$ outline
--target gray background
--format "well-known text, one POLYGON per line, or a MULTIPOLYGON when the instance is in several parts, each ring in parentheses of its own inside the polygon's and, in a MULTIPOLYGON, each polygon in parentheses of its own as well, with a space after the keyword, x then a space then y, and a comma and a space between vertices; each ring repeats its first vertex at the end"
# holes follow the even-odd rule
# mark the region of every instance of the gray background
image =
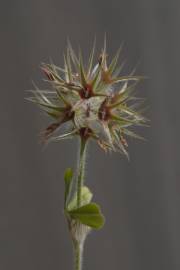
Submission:
POLYGON ((104 33, 107 33, 109 55, 112 56, 121 43, 125 41, 123 57, 128 60, 127 70, 132 69, 140 59, 138 74, 145 74, 151 77, 140 86, 140 95, 147 97, 150 108, 148 114, 152 127, 138 131, 148 139, 147 143, 131 141, 129 149, 131 160, 130 164, 120 154, 105 155, 96 145, 91 144, 88 157, 87 182, 94 193, 94 200, 101 204, 106 218, 106 225, 102 231, 91 233, 86 244, 84 270, 100 269, 147 270, 171 270, 180 269, 179 171, 179 140, 180 135, 179 120, 179 105, 180 91, 179 87, 180 57, 180 1, 170 0, 143 0, 135 1, 125 0, 97 1, 29 0, 0 1, 0 97, 1 140, 0 145, 0 170, 1 174, 0 183, 0 270, 43 270, 72 269, 72 251, 62 211, 63 203, 63 172, 67 166, 75 166, 77 145, 75 141, 67 141, 57 144, 52 144, 44 150, 38 142, 38 134, 48 123, 36 107, 23 100, 26 94, 24 90, 32 88, 32 79, 42 86, 42 75, 39 69, 40 63, 52 57, 58 65, 62 65, 62 55, 68 35, 74 46, 80 45, 86 57, 96 34, 99 50, 103 42, 104 33))

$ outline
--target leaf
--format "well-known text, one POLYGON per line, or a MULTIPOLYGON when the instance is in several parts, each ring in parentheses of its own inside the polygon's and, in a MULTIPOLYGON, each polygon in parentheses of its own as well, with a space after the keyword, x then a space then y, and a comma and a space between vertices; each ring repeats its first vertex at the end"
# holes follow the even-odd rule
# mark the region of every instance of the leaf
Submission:
POLYGON ((67 204, 68 198, 70 194, 72 185, 73 172, 71 168, 67 168, 64 175, 65 188, 64 203, 65 207, 67 204))
POLYGON ((72 219, 76 219, 76 220, 80 221, 80 223, 84 224, 90 227, 95 229, 99 229, 103 227, 105 221, 104 217, 101 212, 100 208, 97 204, 93 203, 89 203, 79 208, 69 211, 69 215, 70 215, 72 219))
MULTIPOLYGON (((84 185, 81 189, 81 206, 83 206, 90 203, 92 199, 93 195, 89 188, 85 186, 84 185)), ((70 211, 76 208, 77 204, 77 193, 76 191, 71 201, 69 202, 68 207, 67 207, 69 211, 70 211)))

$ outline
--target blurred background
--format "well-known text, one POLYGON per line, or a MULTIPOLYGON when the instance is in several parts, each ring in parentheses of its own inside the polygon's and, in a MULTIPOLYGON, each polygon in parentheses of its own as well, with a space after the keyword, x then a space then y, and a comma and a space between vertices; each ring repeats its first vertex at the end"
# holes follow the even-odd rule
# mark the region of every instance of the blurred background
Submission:
POLYGON ((1 81, 0 117, 1 121, 0 164, 0 270, 45 270, 72 269, 72 249, 63 214, 63 174, 66 167, 75 167, 76 161, 77 142, 73 140, 49 145, 44 151, 39 142, 38 134, 49 122, 36 107, 24 100, 27 89, 32 89, 32 80, 43 88, 42 74, 39 68, 41 62, 48 62, 50 56, 57 65, 63 65, 63 54, 68 36, 76 49, 80 45, 86 58, 91 48, 95 34, 97 39, 97 49, 100 50, 106 31, 109 57, 110 59, 124 40, 124 49, 120 61, 126 59, 127 63, 125 70, 129 72, 140 61, 136 75, 147 75, 149 79, 140 84, 139 95, 146 97, 149 108, 147 115, 151 121, 151 127, 136 130, 149 141, 145 142, 129 141, 130 163, 120 154, 105 155, 93 142, 89 149, 87 175, 87 184, 94 192, 94 200, 101 204, 106 218, 106 224, 102 231, 92 233, 86 242, 85 251, 84 270, 105 270, 176 270, 180 269, 180 222, 179 181, 180 172, 179 143, 180 132, 179 119, 180 108, 179 103, 180 96, 179 81, 180 59, 180 2, 175 0, 128 0, 94 1, 78 0, 74 1, 62 0, 15 0, 17 1, 1 0, 0 7, 0 75, 1 81))

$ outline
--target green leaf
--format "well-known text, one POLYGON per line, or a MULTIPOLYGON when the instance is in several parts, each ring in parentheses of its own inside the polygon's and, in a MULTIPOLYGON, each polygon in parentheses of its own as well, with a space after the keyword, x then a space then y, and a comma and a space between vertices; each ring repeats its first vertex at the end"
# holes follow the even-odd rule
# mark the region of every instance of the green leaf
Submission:
POLYGON ((64 204, 66 208, 68 198, 71 191, 72 184, 73 172, 71 168, 67 168, 64 175, 65 188, 64 203, 64 204))
POLYGON ((95 229, 99 229, 103 227, 104 223, 105 222, 104 217, 101 212, 100 208, 97 204, 93 203, 89 203, 79 208, 69 211, 69 215, 70 215, 72 219, 75 219, 79 221, 83 224, 95 229))
MULTIPOLYGON (((83 206, 90 203, 92 199, 93 195, 89 188, 85 186, 84 186, 82 187, 81 188, 81 205, 83 206)), ((72 199, 69 203, 67 207, 69 211, 70 211, 76 208, 77 204, 77 193, 76 191, 72 199)))

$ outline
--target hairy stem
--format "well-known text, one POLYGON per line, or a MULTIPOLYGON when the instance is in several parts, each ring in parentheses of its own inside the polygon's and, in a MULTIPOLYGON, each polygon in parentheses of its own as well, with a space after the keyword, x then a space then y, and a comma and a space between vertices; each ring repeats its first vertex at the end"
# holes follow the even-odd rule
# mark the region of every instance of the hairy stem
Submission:
POLYGON ((82 270, 82 261, 83 249, 83 245, 78 242, 77 241, 75 245, 74 245, 75 261, 75 270, 82 270))
MULTIPOLYGON (((80 142, 80 146, 78 162, 79 162, 78 166, 77 179, 77 207, 80 207, 81 205, 81 189, 83 185, 84 179, 85 167, 86 151, 87 141, 81 138, 80 142)), ((82 269, 83 248, 84 244, 83 233, 80 238, 77 241, 77 238, 74 242, 74 248, 75 266, 75 270, 82 270, 82 269)), ((78 230, 78 227, 76 223, 76 230, 78 230)))
POLYGON ((81 189, 83 185, 84 179, 85 166, 86 152, 87 143, 86 140, 81 139, 80 142, 80 146, 79 163, 78 170, 77 187, 77 207, 80 207, 81 205, 81 189))

